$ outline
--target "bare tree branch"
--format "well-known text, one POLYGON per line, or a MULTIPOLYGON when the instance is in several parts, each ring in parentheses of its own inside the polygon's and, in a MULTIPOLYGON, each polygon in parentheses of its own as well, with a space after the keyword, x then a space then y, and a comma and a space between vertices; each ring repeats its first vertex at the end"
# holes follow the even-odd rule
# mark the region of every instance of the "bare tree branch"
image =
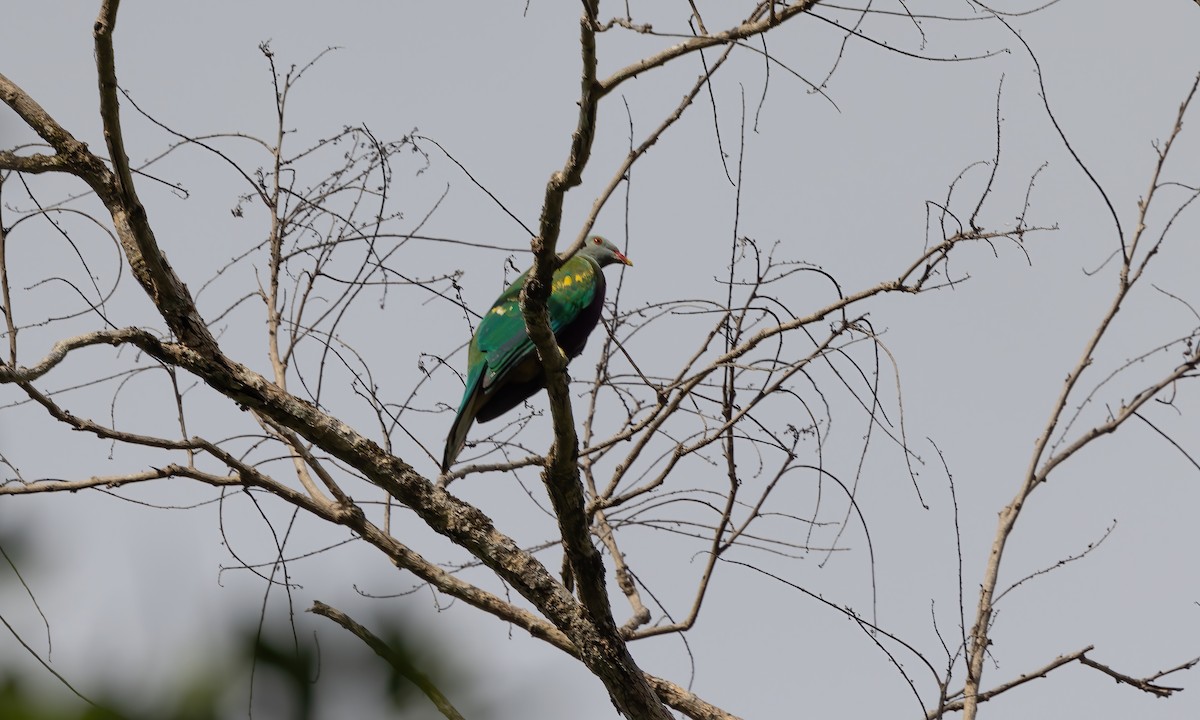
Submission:
POLYGON ((1069 372, 1049 417, 1036 441, 1028 469, 1015 497, 1000 513, 998 525, 980 588, 975 620, 969 636, 967 679, 964 694, 964 720, 975 720, 984 661, 990 641, 990 630, 994 612, 994 598, 1005 548, 1026 501, 1039 485, 1046 482, 1054 469, 1098 438, 1116 431, 1145 404, 1175 382, 1200 368, 1200 346, 1191 346, 1182 363, 1142 389, 1107 420, 1080 434, 1076 440, 1046 457, 1047 448, 1060 423, 1074 389, 1087 369, 1091 367, 1097 349, 1132 290, 1155 255, 1155 250, 1136 256, 1142 235, 1147 226, 1147 214, 1160 186, 1157 180, 1175 139, 1182 130, 1184 116, 1200 84, 1199 74, 1181 104, 1167 141, 1159 152, 1149 192, 1138 204, 1139 211, 1131 241, 1127 244, 1122 240, 1121 264, 1117 278, 1117 285, 1109 306, 1086 343, 1081 358, 1069 372))
POLYGON ((142 330, 134 328, 96 331, 82 335, 57 341, 46 356, 32 367, 12 367, 5 363, 0 363, 0 383, 27 383, 40 378, 64 360, 70 352, 84 347, 101 344, 116 346, 132 342, 135 336, 145 339, 148 334, 142 330))
POLYGON ((328 618, 344 628, 361 640, 392 667, 396 672, 421 690, 443 716, 451 720, 464 720, 462 716, 436 685, 429 676, 419 670, 407 659, 366 628, 341 611, 322 602, 316 600, 308 611, 328 618))
POLYGON ((678 57, 717 45, 729 43, 763 33, 772 27, 808 11, 818 4, 821 0, 798 0, 780 11, 776 11, 774 2, 762 3, 752 18, 736 27, 714 34, 706 34, 684 41, 621 69, 599 82, 598 93, 602 96, 610 92, 625 81, 651 69, 659 67, 678 57), (768 6, 771 12, 765 12, 768 6))
MULTIPOLYGON (((978 705, 1075 661, 1156 697, 1175 693, 1158 678, 1195 666, 1196 660, 1142 679, 1090 659, 1091 645, 987 690, 981 680, 991 644, 1002 555, 1025 501, 1061 464, 1138 416, 1191 460, 1193 454, 1145 415, 1158 403, 1174 409, 1176 389, 1200 375, 1200 342, 1194 329, 1126 361, 1084 395, 1085 380, 1149 264, 1200 189, 1166 180, 1165 166, 1200 78, 1183 102, 1128 233, 1122 227, 1116 289, 1051 409, 1017 493, 1002 513, 980 589, 974 627, 957 630, 944 637, 932 597, 928 606, 947 662, 938 670, 909 642, 775 573, 730 558, 734 549, 782 561, 847 552, 861 523, 874 587, 874 549, 859 493, 882 442, 916 488, 921 458, 908 444, 898 360, 873 323, 877 304, 893 295, 957 287, 967 276, 949 265, 964 244, 980 242, 1035 257, 1023 242, 1042 226, 1026 222, 1035 171, 1014 225, 985 229, 994 186, 1002 185, 999 92, 994 153, 962 170, 942 202, 927 201, 924 248, 873 284, 843 285, 839 275, 798 258, 780 259, 758 239, 775 232, 777 248, 794 241, 793 230, 752 232, 743 215, 742 166, 749 168, 744 86, 742 90, 742 150, 735 182, 723 143, 728 62, 737 47, 808 82, 763 34, 815 8, 820 1, 753 2, 726 31, 711 32, 693 1, 680 33, 661 32, 630 10, 601 25, 598 0, 582 2, 578 112, 565 160, 545 184, 521 312, 545 370, 553 439, 549 446, 524 429, 541 411, 531 405, 481 442, 484 460, 434 482, 417 471, 430 440, 419 425, 447 410, 438 388, 450 363, 435 347, 413 351, 418 381, 397 391, 392 352, 382 368, 362 310, 413 290, 472 326, 457 270, 443 262, 410 270, 401 249, 416 239, 513 253, 511 243, 426 235, 424 227, 450 189, 417 213, 395 209, 403 184, 392 179, 403 152, 431 162, 410 135, 383 143, 364 125, 343 126, 308 143, 286 111, 293 84, 314 64, 287 66, 264 44, 275 96, 272 132, 266 140, 239 133, 194 134, 166 126, 119 87, 114 39, 120 0, 103 0, 93 30, 105 153, 92 153, 19 86, 0 74, 0 98, 42 141, 0 150, 0 181, 26 198, 0 197, 0 283, 8 351, 0 366, 0 386, 11 386, 18 405, 91 444, 130 450, 117 471, 86 468, 59 480, 2 455, 0 496, 106 490, 183 477, 221 501, 223 539, 230 497, 245 501, 272 533, 269 562, 236 561, 274 587, 297 588, 285 564, 348 542, 386 557, 409 582, 508 622, 587 666, 626 717, 666 720, 672 710, 702 720, 737 720, 679 685, 642 672, 628 649, 631 641, 674 632, 685 645, 715 582, 718 560, 745 565, 812 596, 853 622, 900 673, 930 719, 955 711, 974 719, 978 705), (609 338, 594 375, 574 388, 591 394, 579 446, 566 359, 550 330, 547 308, 552 272, 581 245, 622 183, 626 189, 626 234, 636 243, 636 214, 630 211, 632 172, 707 87, 722 167, 734 194, 728 263, 705 289, 633 306, 610 292, 609 338), (150 164, 199 147, 233 180, 232 215, 270 215, 201 278, 191 267, 174 268, 135 185, 149 180, 184 198, 190 186, 150 164), (628 153, 611 157, 611 175, 588 206, 566 202, 599 157, 600 104, 611 92, 695 52, 702 74, 680 86, 637 145, 630 110, 628 153), (450 482, 478 472, 507 472, 548 520, 536 538, 502 531, 485 510, 449 491, 450 482), (127 296, 105 286, 91 249, 70 223, 82 216, 102 229, 101 244, 140 284, 131 297, 144 311, 148 299, 163 322, 121 317, 127 296), (658 594, 660 578, 635 572, 650 556, 633 539, 651 529, 688 543, 693 564, 670 594, 658 594), (13 239, 45 221, 73 267, 27 279, 13 239), (315 550, 294 551, 262 498, 276 498, 291 519, 309 518, 346 538, 315 550), (128 156, 120 100, 169 136, 168 149, 135 167, 128 156), (598 77, 598 42, 631 33, 639 43, 676 42, 598 77), (1136 385, 1123 402, 1101 405, 1109 380, 1183 347, 1183 353, 1136 385), (675 323, 694 323, 663 363, 637 343, 675 323), (166 378, 154 422, 130 411, 144 378, 166 378), (849 453, 829 428, 845 406, 866 429, 849 453), (448 540, 449 561, 406 535, 413 521, 448 540), (1167 186, 1190 193, 1164 221, 1148 209, 1167 186), (65 288, 73 307, 43 311, 36 301, 39 287, 65 288), (573 243, 562 245, 564 207, 586 210, 573 243), (59 173, 77 189, 43 203, 47 173, 59 173), (980 194, 964 206, 955 187, 972 184, 979 166, 991 167, 980 194), (626 596, 630 616, 619 626, 611 608, 610 581, 626 596), (934 679, 909 677, 900 654, 912 653, 934 679), (528 482, 530 465, 539 465, 549 502, 528 482), (74 398, 110 388, 112 398, 90 407, 74 398), (266 346, 236 344, 249 323, 266 346), (561 544, 565 562, 562 582, 549 569, 561 544), (75 352, 99 344, 118 352, 75 352), (95 358, 84 379, 71 374, 95 358), (950 689, 965 667, 962 692, 950 689), (762 35, 761 50, 744 42, 762 35), (366 416, 368 429, 348 424, 366 416)), ((886 48, 892 37, 864 34, 879 15, 912 23, 924 48, 929 19, 965 24, 979 18, 923 14, 901 9, 822 7, 855 14, 845 25, 821 18, 842 40, 831 76, 852 37, 886 48)), ((312 611, 335 620, 391 661, 379 638, 335 609, 317 602, 312 611)), ((459 715, 428 681, 425 690, 448 718, 459 715)), ((496 203, 476 171, 458 165, 496 203)), ((959 507, 951 479, 956 533, 959 507)))

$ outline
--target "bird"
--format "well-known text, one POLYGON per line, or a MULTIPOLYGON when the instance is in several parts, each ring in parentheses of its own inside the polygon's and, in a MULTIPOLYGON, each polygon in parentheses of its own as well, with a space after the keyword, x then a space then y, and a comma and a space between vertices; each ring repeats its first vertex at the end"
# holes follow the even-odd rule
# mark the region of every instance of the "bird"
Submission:
MULTIPOLYGON (((474 421, 485 422, 499 417, 545 387, 545 373, 533 343, 529 337, 519 303, 529 269, 504 290, 481 320, 470 342, 465 390, 446 442, 441 468, 443 474, 447 473, 464 445, 468 431, 474 421)), ((580 354, 600 317, 604 301, 606 284, 602 268, 615 263, 634 265, 616 246, 603 237, 592 235, 587 238, 583 247, 554 272, 548 304, 551 330, 569 361, 580 354)))

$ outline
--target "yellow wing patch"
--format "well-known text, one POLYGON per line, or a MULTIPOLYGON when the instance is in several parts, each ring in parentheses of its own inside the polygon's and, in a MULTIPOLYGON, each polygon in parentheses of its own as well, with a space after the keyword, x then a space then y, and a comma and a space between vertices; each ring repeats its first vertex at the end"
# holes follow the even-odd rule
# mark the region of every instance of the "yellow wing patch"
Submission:
POLYGON ((575 283, 585 282, 585 275, 582 273, 575 273, 562 276, 555 280, 552 286, 552 291, 570 286, 575 283))

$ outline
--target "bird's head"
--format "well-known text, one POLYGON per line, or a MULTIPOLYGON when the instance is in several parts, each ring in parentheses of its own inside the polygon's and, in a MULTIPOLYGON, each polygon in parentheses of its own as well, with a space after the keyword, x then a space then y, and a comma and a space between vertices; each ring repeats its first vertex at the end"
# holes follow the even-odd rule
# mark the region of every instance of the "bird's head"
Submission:
POLYGON ((599 235, 593 235, 588 237, 583 247, 579 250, 579 254, 585 255, 593 259, 602 267, 618 262, 633 267, 633 263, 612 243, 599 235))

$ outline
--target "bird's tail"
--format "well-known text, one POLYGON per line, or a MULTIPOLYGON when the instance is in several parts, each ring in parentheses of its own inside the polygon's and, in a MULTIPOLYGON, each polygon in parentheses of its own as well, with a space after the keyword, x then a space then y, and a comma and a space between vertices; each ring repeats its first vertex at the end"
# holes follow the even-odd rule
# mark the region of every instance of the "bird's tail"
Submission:
POLYGON ((468 376, 467 384, 463 398, 447 438, 441 468, 443 474, 448 472, 465 443, 468 431, 477 414, 482 396, 483 362, 472 375, 468 376))

